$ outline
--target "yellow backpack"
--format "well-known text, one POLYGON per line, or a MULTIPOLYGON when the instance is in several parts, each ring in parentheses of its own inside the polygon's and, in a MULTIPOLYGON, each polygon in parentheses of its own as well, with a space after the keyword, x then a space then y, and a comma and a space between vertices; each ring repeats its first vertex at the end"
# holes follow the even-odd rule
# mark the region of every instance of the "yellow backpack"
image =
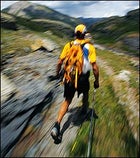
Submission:
POLYGON ((70 48, 65 59, 64 60, 64 75, 63 82, 68 82, 66 83, 71 82, 75 87, 76 88, 77 88, 77 84, 78 80, 79 77, 82 72, 83 64, 83 49, 85 42, 84 44, 80 44, 78 43, 74 44, 73 40, 71 43, 70 41, 70 48))

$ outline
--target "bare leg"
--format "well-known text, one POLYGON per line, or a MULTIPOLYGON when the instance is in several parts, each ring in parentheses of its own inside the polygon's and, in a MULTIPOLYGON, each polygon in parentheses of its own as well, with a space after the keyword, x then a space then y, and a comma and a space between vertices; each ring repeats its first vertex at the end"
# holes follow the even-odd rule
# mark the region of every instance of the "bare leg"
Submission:
POLYGON ((60 124, 62 120, 64 115, 65 115, 68 110, 68 108, 72 100, 73 99, 69 100, 65 100, 62 104, 58 113, 57 122, 60 124))

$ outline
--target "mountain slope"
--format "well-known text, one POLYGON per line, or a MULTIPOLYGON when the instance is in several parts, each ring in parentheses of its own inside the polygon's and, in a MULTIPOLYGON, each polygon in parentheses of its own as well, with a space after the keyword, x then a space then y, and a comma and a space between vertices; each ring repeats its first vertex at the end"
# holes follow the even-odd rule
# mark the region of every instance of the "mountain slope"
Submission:
POLYGON ((36 4, 34 3, 23 1, 21 1, 17 2, 7 8, 2 10, 2 14, 3 12, 1 19, 4 18, 2 26, 4 29, 5 25, 8 27, 5 27, 11 29, 11 25, 8 25, 9 21, 4 17, 9 16, 13 17, 14 20, 15 18, 15 25, 19 25, 19 29, 29 29, 34 31, 43 32, 48 32, 48 31, 55 35, 59 36, 61 38, 69 38, 73 37, 73 29, 77 24, 81 23, 80 20, 78 20, 75 18, 70 17, 53 10, 45 6, 36 4), (5 14, 7 16, 2 16, 5 14))
POLYGON ((95 40, 99 43, 106 44, 112 48, 117 47, 122 49, 125 51, 129 52, 134 53, 137 55, 138 55, 139 47, 139 9, 138 9, 128 12, 126 16, 120 17, 116 16, 108 18, 104 20, 92 25, 89 29, 94 35, 95 40))
POLYGON ((69 24, 74 26, 75 25, 77 24, 78 20, 75 18, 70 17, 60 13, 56 11, 45 6, 29 2, 25 1, 20 1, 15 3, 9 7, 5 9, 3 9, 3 12, 9 13, 19 17, 31 19, 45 19, 58 20, 69 24))
POLYGON ((110 49, 114 49, 118 51, 122 51, 134 55, 138 56, 139 54, 139 9, 138 9, 128 12, 126 16, 120 17, 116 16, 108 18, 98 18, 100 19, 89 18, 83 19, 85 18, 75 18, 67 16, 51 9, 45 6, 25 1, 20 1, 1 11, 6 14, 5 15, 13 17, 14 20, 15 21, 9 24, 9 20, 7 20, 3 15, 3 13, 1 18, 2 23, 2 27, 9 28, 12 26, 17 29, 19 28, 28 29, 35 31, 42 32, 52 32, 50 33, 58 36, 58 37, 67 39, 72 38, 73 38, 73 30, 76 25, 80 23, 85 23, 87 26, 89 31, 93 36, 96 43, 98 43, 106 45, 110 49))
POLYGON ((107 18, 86 18, 80 17, 78 18, 82 23, 86 24, 87 27, 89 27, 94 24, 103 20, 107 18))
POLYGON ((1 13, 1 28, 3 28, 13 30, 17 30, 18 26, 17 26, 15 17, 11 15, 5 13, 1 13))

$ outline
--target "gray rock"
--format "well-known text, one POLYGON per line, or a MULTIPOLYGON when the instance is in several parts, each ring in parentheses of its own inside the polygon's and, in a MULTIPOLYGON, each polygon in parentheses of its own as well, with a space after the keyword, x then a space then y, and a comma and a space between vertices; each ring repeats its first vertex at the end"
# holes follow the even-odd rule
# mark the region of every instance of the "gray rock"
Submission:
POLYGON ((2 103, 8 99, 11 95, 17 92, 17 90, 16 85, 5 76, 6 75, 1 74, 1 103, 2 103))
POLYGON ((10 156, 12 150, 23 134, 28 126, 30 124, 36 128, 42 125, 43 117, 44 117, 43 112, 51 106, 52 102, 54 102, 56 97, 60 90, 58 85, 58 81, 48 82, 47 77, 51 72, 51 74, 55 71, 54 61, 57 60, 57 57, 51 56, 47 56, 47 54, 40 51, 21 57, 16 57, 16 60, 10 60, 12 59, 7 57, 7 64, 2 73, 2 77, 1 82, 2 88, 1 95, 2 93, 1 116, 1 157, 10 156), (8 73, 10 78, 9 80, 3 73, 8 73), (15 95, 11 96, 12 92, 16 91, 15 95), (9 73, 5 71, 10 71, 9 73))

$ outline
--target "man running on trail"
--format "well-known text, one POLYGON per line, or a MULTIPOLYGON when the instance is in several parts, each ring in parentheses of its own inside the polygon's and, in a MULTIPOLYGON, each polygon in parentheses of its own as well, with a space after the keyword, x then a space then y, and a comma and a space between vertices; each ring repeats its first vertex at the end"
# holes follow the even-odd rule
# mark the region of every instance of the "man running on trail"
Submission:
MULTIPOLYGON (((89 80, 90 73, 90 69, 92 68, 95 79, 94 83, 94 87, 95 89, 99 87, 99 71, 98 67, 96 63, 96 54, 94 46, 86 39, 87 31, 86 26, 82 24, 79 25, 75 27, 75 35, 76 39, 72 42, 75 44, 84 44, 82 48, 83 50, 83 56, 85 56, 87 60, 83 60, 87 62, 85 63, 83 63, 83 67, 82 72, 77 81, 77 85, 76 89, 75 86, 69 82, 64 82, 64 97, 65 99, 63 103, 62 103, 55 123, 54 126, 51 131, 51 135, 53 138, 54 139, 58 137, 60 133, 60 124, 64 116, 68 110, 68 108, 71 103, 73 98, 76 91, 78 92, 78 98, 81 93, 83 94, 82 103, 82 108, 81 112, 84 114, 86 114, 89 105, 88 100, 88 95, 90 87, 89 80), (90 67, 86 65, 88 65, 89 63, 90 67), (84 67, 85 65, 86 67, 86 68, 84 67), (87 43, 85 42, 88 41, 87 43)), ((64 47, 64 48, 59 58, 56 71, 56 76, 60 76, 59 75, 61 68, 62 65, 67 55, 67 53, 71 46, 70 43, 67 43, 64 47)))

